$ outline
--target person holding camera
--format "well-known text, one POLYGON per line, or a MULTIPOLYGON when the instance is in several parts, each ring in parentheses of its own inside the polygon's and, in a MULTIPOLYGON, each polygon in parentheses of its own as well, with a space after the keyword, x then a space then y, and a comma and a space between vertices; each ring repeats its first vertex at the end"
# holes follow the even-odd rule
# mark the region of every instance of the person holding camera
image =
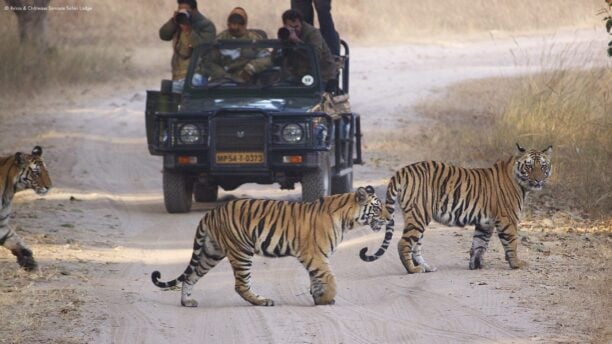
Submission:
POLYGON ((179 92, 182 90, 193 48, 198 45, 204 43, 212 43, 215 39, 216 33, 216 29, 213 23, 197 10, 197 0, 177 0, 178 8, 167 22, 160 27, 159 34, 160 39, 173 42, 173 55, 171 61, 173 88, 173 92, 179 92))
POLYGON ((304 43, 312 46, 319 58, 322 82, 326 85, 326 91, 331 92, 337 85, 337 78, 338 70, 333 56, 328 46, 325 42, 319 30, 304 21, 300 12, 296 10, 291 9, 284 12, 282 16, 284 27, 280 28, 278 34, 281 41, 292 43, 304 43))
POLYGON ((332 54, 339 57, 340 49, 340 41, 339 36, 335 28, 334 22, 331 13, 331 0, 291 0, 291 8, 300 12, 303 17, 303 21, 311 25, 314 25, 314 10, 316 10, 320 31, 332 54))

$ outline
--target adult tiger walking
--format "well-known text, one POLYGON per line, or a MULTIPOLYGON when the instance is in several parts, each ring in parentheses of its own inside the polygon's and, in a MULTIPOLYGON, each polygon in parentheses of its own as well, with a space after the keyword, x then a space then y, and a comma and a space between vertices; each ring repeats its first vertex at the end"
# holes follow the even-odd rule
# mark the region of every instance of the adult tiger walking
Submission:
MULTIPOLYGON (((436 271, 427 264, 421 253, 423 232, 432 219, 442 224, 453 226, 475 225, 475 232, 470 253, 469 269, 480 269, 483 265, 483 257, 495 228, 505 251, 505 257, 511 268, 516 270, 525 264, 517 257, 517 229, 520 213, 523 208, 525 196, 529 191, 541 189, 552 172, 551 162, 552 146, 542 151, 527 150, 517 145, 520 155, 511 157, 505 161, 498 161, 492 168, 467 169, 436 161, 425 161, 408 165, 397 171, 388 184, 386 199, 386 209, 392 216, 396 200, 404 216, 405 225, 403 235, 398 244, 399 256, 408 273, 436 271)), ((374 255, 366 255, 367 247, 360 251, 360 258, 365 261, 374 261, 385 253, 393 234, 393 219, 386 226, 386 234, 382 245, 374 255)))
POLYGON ((13 155, 5 157, 0 157, 0 195, 2 196, 0 200, 0 244, 10 250, 17 258, 18 264, 28 271, 36 270, 37 264, 33 257, 32 251, 26 246, 15 232, 9 225, 9 220, 11 213, 12 201, 15 193, 27 189, 33 189, 38 195, 45 195, 51 187, 51 181, 46 167, 42 157, 42 149, 39 145, 33 148, 31 155, 18 152, 13 155))
POLYGON ((256 294, 251 289, 251 267, 254 254, 270 257, 295 256, 309 273, 311 284, 310 291, 316 305, 333 304, 336 293, 336 282, 329 266, 329 259, 342 240, 344 231, 357 225, 369 225, 375 232, 388 222, 389 216, 382 203, 377 197, 372 186, 358 188, 356 192, 323 197, 316 201, 307 203, 267 200, 247 199, 233 200, 205 214, 199 224, 194 241, 194 248, 191 260, 185 271, 177 278, 168 282, 160 282, 160 271, 154 271, 151 276, 154 284, 162 289, 172 287, 182 282, 181 305, 194 308, 199 304, 191 296, 193 285, 227 256, 234 272, 236 293, 253 305, 274 306, 274 301, 256 294))

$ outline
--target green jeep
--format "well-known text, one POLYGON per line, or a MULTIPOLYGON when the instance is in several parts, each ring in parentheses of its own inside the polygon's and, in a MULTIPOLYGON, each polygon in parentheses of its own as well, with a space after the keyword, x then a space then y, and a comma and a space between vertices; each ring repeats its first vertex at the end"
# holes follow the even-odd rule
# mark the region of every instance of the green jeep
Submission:
POLYGON ((196 202, 212 202, 217 200, 219 187, 229 191, 245 183, 273 184, 278 183, 282 189, 293 189, 296 182, 302 184, 302 201, 313 201, 325 195, 352 192, 353 164, 361 164, 360 116, 350 111, 348 92, 349 86, 349 64, 348 45, 342 41, 343 51, 337 62, 339 68, 338 81, 332 90, 321 82, 318 59, 313 49, 306 44, 290 44, 275 40, 255 41, 220 41, 214 44, 198 46, 194 49, 188 73, 182 91, 173 90, 172 81, 164 80, 160 91, 147 91, 146 112, 146 128, 148 145, 151 155, 163 155, 163 182, 164 202, 168 213, 190 212, 193 198, 196 202), (220 56, 240 56, 257 59, 258 72, 247 79, 232 74, 229 66, 220 64, 220 56))

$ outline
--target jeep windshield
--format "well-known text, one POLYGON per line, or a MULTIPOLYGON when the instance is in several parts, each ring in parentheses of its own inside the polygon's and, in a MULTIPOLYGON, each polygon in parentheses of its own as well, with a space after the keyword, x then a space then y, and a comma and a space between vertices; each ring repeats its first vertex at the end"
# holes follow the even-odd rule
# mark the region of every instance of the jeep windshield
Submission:
POLYGON ((195 91, 199 90, 220 89, 226 90, 239 89, 307 89, 314 90, 320 88, 320 81, 318 66, 313 49, 309 45, 285 43, 277 40, 245 41, 228 40, 199 46, 194 50, 187 80, 190 81, 188 87, 195 91))

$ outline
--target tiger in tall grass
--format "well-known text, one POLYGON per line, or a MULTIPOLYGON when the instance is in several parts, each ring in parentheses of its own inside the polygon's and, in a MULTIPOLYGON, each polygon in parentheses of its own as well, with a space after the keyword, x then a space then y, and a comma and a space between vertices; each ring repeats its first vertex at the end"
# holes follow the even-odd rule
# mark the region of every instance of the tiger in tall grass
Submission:
POLYGON ((51 181, 46 167, 42 157, 42 149, 39 145, 33 148, 31 155, 18 152, 13 155, 5 157, 0 157, 0 195, 2 196, 0 200, 0 245, 5 247, 11 251, 17 258, 18 264, 29 272, 37 268, 37 264, 30 249, 26 246, 15 232, 9 225, 13 197, 16 192, 27 189, 33 189, 37 194, 42 195, 46 194, 51 186, 51 181))
POLYGON ((254 254, 270 257, 295 256, 309 273, 311 283, 310 291, 316 305, 333 304, 336 293, 336 282, 329 265, 329 259, 342 240, 345 231, 357 225, 368 225, 375 231, 380 230, 390 218, 382 203, 377 197, 372 186, 358 188, 355 192, 324 197, 314 202, 305 203, 269 200, 243 199, 230 201, 206 213, 200 221, 195 237, 192 258, 182 275, 170 282, 160 282, 160 272, 155 270, 152 274, 152 281, 157 287, 166 288, 176 286, 178 282, 182 282, 181 305, 188 307, 195 307, 199 304, 191 297, 193 285, 222 260, 227 257, 234 272, 236 293, 253 305, 274 306, 274 301, 256 294, 251 289, 251 267, 254 254))
MULTIPOLYGON (((552 145, 543 151, 527 150, 517 144, 518 154, 505 161, 497 161, 492 168, 471 169, 463 168, 440 162, 432 161, 419 162, 400 168, 389 181, 386 196, 386 208, 392 217, 396 200, 403 214, 405 224, 402 237, 398 244, 399 256, 408 273, 436 271, 422 257, 422 244, 423 232, 432 219, 442 224, 453 226, 476 225, 470 252, 469 269, 481 269, 483 265, 483 257, 495 228, 505 251, 505 258, 513 270, 525 265, 517 256, 517 229, 526 194, 530 191, 540 190, 552 173, 551 161, 552 145)), ((360 251, 360 258, 365 261, 374 261, 385 253, 393 234, 393 218, 387 225, 382 245, 374 255, 366 255, 367 247, 360 251)))

